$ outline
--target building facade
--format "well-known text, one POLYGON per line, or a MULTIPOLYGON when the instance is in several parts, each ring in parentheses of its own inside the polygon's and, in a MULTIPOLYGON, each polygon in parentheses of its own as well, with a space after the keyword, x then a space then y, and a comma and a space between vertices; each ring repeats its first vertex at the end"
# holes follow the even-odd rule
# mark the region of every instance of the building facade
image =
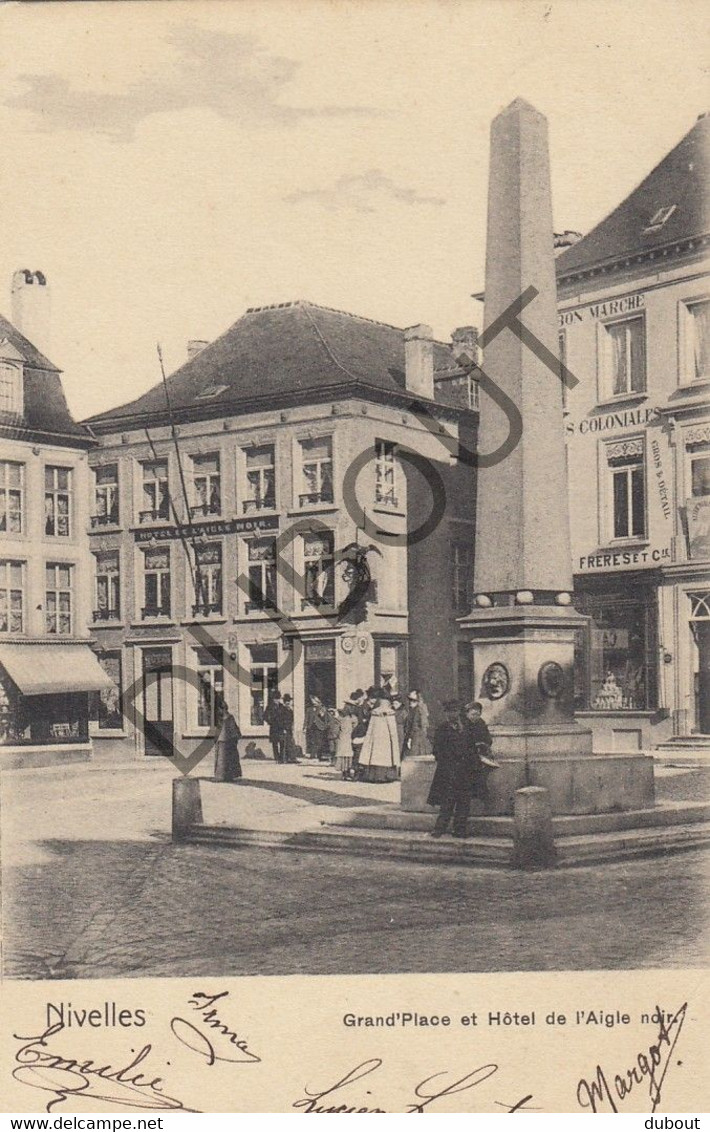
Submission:
POLYGON ((260 740, 268 734, 263 711, 275 687, 294 698, 297 734, 302 736, 307 699, 315 694, 328 706, 339 706, 355 688, 383 683, 401 690, 415 682, 438 704, 466 674, 456 621, 470 600, 473 470, 458 458, 461 439, 470 441, 477 416, 471 407, 471 379, 456 366, 450 349, 433 341, 427 326, 405 331, 310 304, 294 303, 248 311, 224 336, 198 350, 162 387, 88 422, 99 443, 90 455, 92 506, 88 525, 94 581, 91 627, 117 691, 112 710, 101 709, 97 736, 124 741, 140 754, 191 753, 213 735, 223 699, 234 709, 245 737, 260 740))
POLYGON ((576 606, 590 618, 588 631, 579 635, 577 662, 577 709, 594 730, 596 749, 608 751, 710 746, 710 266, 708 201, 710 197, 710 119, 702 116, 682 141, 614 212, 557 259, 561 357, 580 383, 565 395, 576 606))
MULTIPOLYGON (((90 647, 89 624, 91 575, 87 539, 89 468, 87 454, 94 443, 87 429, 74 422, 65 402, 59 370, 11 323, 0 317, 0 760, 4 764, 31 765, 49 756, 87 758, 91 750, 89 719, 94 696, 111 694, 109 685, 90 647)), ((13 310, 22 317, 21 285, 29 277, 28 287, 47 288, 42 273, 18 272, 13 281, 13 310)), ((35 291, 27 297, 28 315, 35 314, 35 291)), ((38 304, 44 307, 45 297, 41 293, 38 304)))

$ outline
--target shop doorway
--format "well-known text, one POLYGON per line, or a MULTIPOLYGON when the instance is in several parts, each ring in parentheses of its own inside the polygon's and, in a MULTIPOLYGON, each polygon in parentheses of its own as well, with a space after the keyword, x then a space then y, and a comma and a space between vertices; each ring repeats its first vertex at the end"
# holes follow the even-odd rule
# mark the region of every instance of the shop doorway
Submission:
POLYGON ((170 647, 147 648, 143 652, 143 669, 144 753, 148 756, 161 756, 172 757, 174 753, 174 728, 172 650, 170 647))
POLYGON ((694 644, 694 655, 693 676, 695 707, 695 730, 702 735, 710 735, 710 592, 689 595, 692 607, 690 626, 694 644))
POLYGON ((307 704, 310 696, 317 696, 326 707, 336 707, 336 681, 335 640, 330 640, 305 642, 304 649, 304 689, 307 704))

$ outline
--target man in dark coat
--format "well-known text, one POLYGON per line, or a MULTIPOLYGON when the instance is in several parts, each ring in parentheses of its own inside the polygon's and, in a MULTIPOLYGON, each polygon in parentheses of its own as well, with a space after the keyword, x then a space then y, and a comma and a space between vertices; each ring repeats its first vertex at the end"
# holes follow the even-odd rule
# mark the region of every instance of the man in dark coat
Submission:
POLYGON ((284 737, 284 760, 288 763, 297 763, 296 751, 293 732, 294 724, 294 713, 292 705, 292 698, 290 694, 285 694, 282 699, 282 722, 284 737))
POLYGON ((269 700, 264 713, 264 719, 269 727, 269 738, 272 743, 274 758, 277 763, 283 763, 285 759, 286 720, 284 714, 280 691, 275 690, 269 700))
POLYGON ((476 751, 472 724, 462 718, 461 706, 458 701, 452 700, 444 703, 445 721, 437 727, 434 738, 433 751, 437 764, 427 803, 441 808, 431 836, 438 838, 445 834, 453 817, 453 835, 458 838, 468 837, 467 827, 472 795, 476 792, 481 769, 480 759, 476 751))

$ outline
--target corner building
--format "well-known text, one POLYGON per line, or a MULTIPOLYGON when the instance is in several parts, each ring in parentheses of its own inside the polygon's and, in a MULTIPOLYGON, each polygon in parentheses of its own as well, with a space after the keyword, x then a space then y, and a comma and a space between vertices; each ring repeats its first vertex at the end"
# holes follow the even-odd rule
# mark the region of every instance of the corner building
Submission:
POLYGON ((710 118, 702 115, 687 135, 610 215, 557 259, 560 353, 579 383, 565 398, 575 603, 590 618, 588 631, 579 634, 576 664, 576 712, 592 726, 596 750, 710 750, 710 267, 708 202, 710 198, 710 118))
MULTIPOLYGON (((354 688, 387 682, 394 689, 417 685, 435 706, 459 687, 465 695, 471 686, 470 663, 455 619, 468 609, 473 553, 473 470, 459 459, 459 444, 473 445, 475 382, 457 367, 451 347, 433 341, 428 326, 401 329, 307 303, 297 302, 250 310, 213 344, 196 343, 186 364, 144 396, 88 421, 99 445, 91 454, 93 503, 89 529, 94 572, 93 633, 122 701, 98 720, 98 736, 132 745, 138 754, 189 753, 214 732, 221 697, 234 709, 245 737, 260 740, 268 734, 263 711, 274 687, 294 697, 297 742, 302 740, 307 695, 316 693, 328 706, 339 706, 354 688), (424 537, 410 545, 405 532, 421 528, 424 537)), ((476 338, 466 327, 456 337, 456 350, 476 338)))

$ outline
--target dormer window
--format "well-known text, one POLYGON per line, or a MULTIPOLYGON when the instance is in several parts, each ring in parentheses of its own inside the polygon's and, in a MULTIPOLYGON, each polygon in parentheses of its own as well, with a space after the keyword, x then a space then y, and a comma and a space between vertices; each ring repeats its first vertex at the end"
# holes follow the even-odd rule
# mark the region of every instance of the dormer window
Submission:
POLYGON ((658 209, 651 218, 648 224, 643 230, 643 234, 651 234, 661 229, 666 223, 676 210, 677 204, 663 207, 658 209))
POLYGON ((23 358, 11 343, 6 339, 0 339, 0 413, 23 414, 23 358))

